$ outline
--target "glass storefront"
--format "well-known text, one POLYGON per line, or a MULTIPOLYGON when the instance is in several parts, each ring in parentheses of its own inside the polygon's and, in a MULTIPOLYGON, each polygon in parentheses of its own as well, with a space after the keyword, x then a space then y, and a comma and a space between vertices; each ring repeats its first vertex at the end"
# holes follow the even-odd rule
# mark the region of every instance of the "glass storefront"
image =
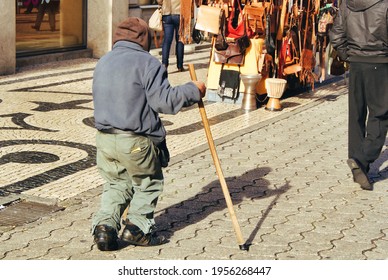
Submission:
POLYGON ((36 54, 70 50, 86 48, 86 8, 87 0, 15 0, 16 8, 16 47, 17 57, 32 55, 36 54))

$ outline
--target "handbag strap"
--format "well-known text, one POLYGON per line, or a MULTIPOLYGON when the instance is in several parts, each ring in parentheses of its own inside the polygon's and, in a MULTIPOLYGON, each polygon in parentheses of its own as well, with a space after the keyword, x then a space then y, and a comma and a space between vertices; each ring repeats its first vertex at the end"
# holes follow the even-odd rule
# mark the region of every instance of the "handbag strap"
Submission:
POLYGON ((220 30, 220 31, 224 36, 225 26, 225 20, 226 22, 225 12, 222 8, 219 16, 220 30))
POLYGON ((229 20, 233 20, 235 16, 235 11, 236 5, 240 13, 242 13, 241 0, 233 0, 231 13, 229 19, 229 20))

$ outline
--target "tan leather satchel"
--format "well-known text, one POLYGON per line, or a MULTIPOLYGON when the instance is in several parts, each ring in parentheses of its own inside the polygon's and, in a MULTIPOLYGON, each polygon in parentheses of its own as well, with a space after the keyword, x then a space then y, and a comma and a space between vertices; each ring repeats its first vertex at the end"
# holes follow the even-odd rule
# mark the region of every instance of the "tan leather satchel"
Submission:
POLYGON ((265 33, 265 14, 266 10, 265 7, 261 6, 262 7, 256 6, 246 5, 244 8, 244 12, 246 16, 248 23, 248 25, 251 29, 255 35, 261 35, 265 33))
POLYGON ((207 32, 214 34, 218 34, 220 30, 220 22, 222 17, 223 11, 221 8, 217 7, 213 7, 206 5, 201 5, 198 9, 197 17, 195 25, 195 29, 207 32))

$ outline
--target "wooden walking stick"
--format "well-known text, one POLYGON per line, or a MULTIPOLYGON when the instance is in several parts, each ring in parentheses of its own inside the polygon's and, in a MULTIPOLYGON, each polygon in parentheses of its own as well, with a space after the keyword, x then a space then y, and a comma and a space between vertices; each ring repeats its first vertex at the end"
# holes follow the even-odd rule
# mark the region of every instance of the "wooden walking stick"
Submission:
MULTIPOLYGON (((202 98, 198 103, 200 113, 204 127, 210 150, 216 170, 218 176, 228 209, 239 246, 240 250, 249 250, 249 245, 244 242, 238 221, 235 214, 232 201, 230 195, 223 173, 221 168, 219 159, 216 150, 213 138, 211 132, 210 127, 204 106, 202 98)), ((197 79, 195 71, 193 64, 189 64, 189 70, 192 81, 196 81, 197 79)))

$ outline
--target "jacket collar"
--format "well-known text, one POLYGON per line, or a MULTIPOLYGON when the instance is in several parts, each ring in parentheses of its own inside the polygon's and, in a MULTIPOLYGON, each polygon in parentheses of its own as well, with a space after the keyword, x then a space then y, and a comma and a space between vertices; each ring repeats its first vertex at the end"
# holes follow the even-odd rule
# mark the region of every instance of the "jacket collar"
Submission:
POLYGON ((121 40, 122 41, 118 41, 113 45, 112 49, 117 49, 115 48, 123 47, 133 49, 137 51, 140 51, 148 53, 138 44, 133 42, 121 40))

